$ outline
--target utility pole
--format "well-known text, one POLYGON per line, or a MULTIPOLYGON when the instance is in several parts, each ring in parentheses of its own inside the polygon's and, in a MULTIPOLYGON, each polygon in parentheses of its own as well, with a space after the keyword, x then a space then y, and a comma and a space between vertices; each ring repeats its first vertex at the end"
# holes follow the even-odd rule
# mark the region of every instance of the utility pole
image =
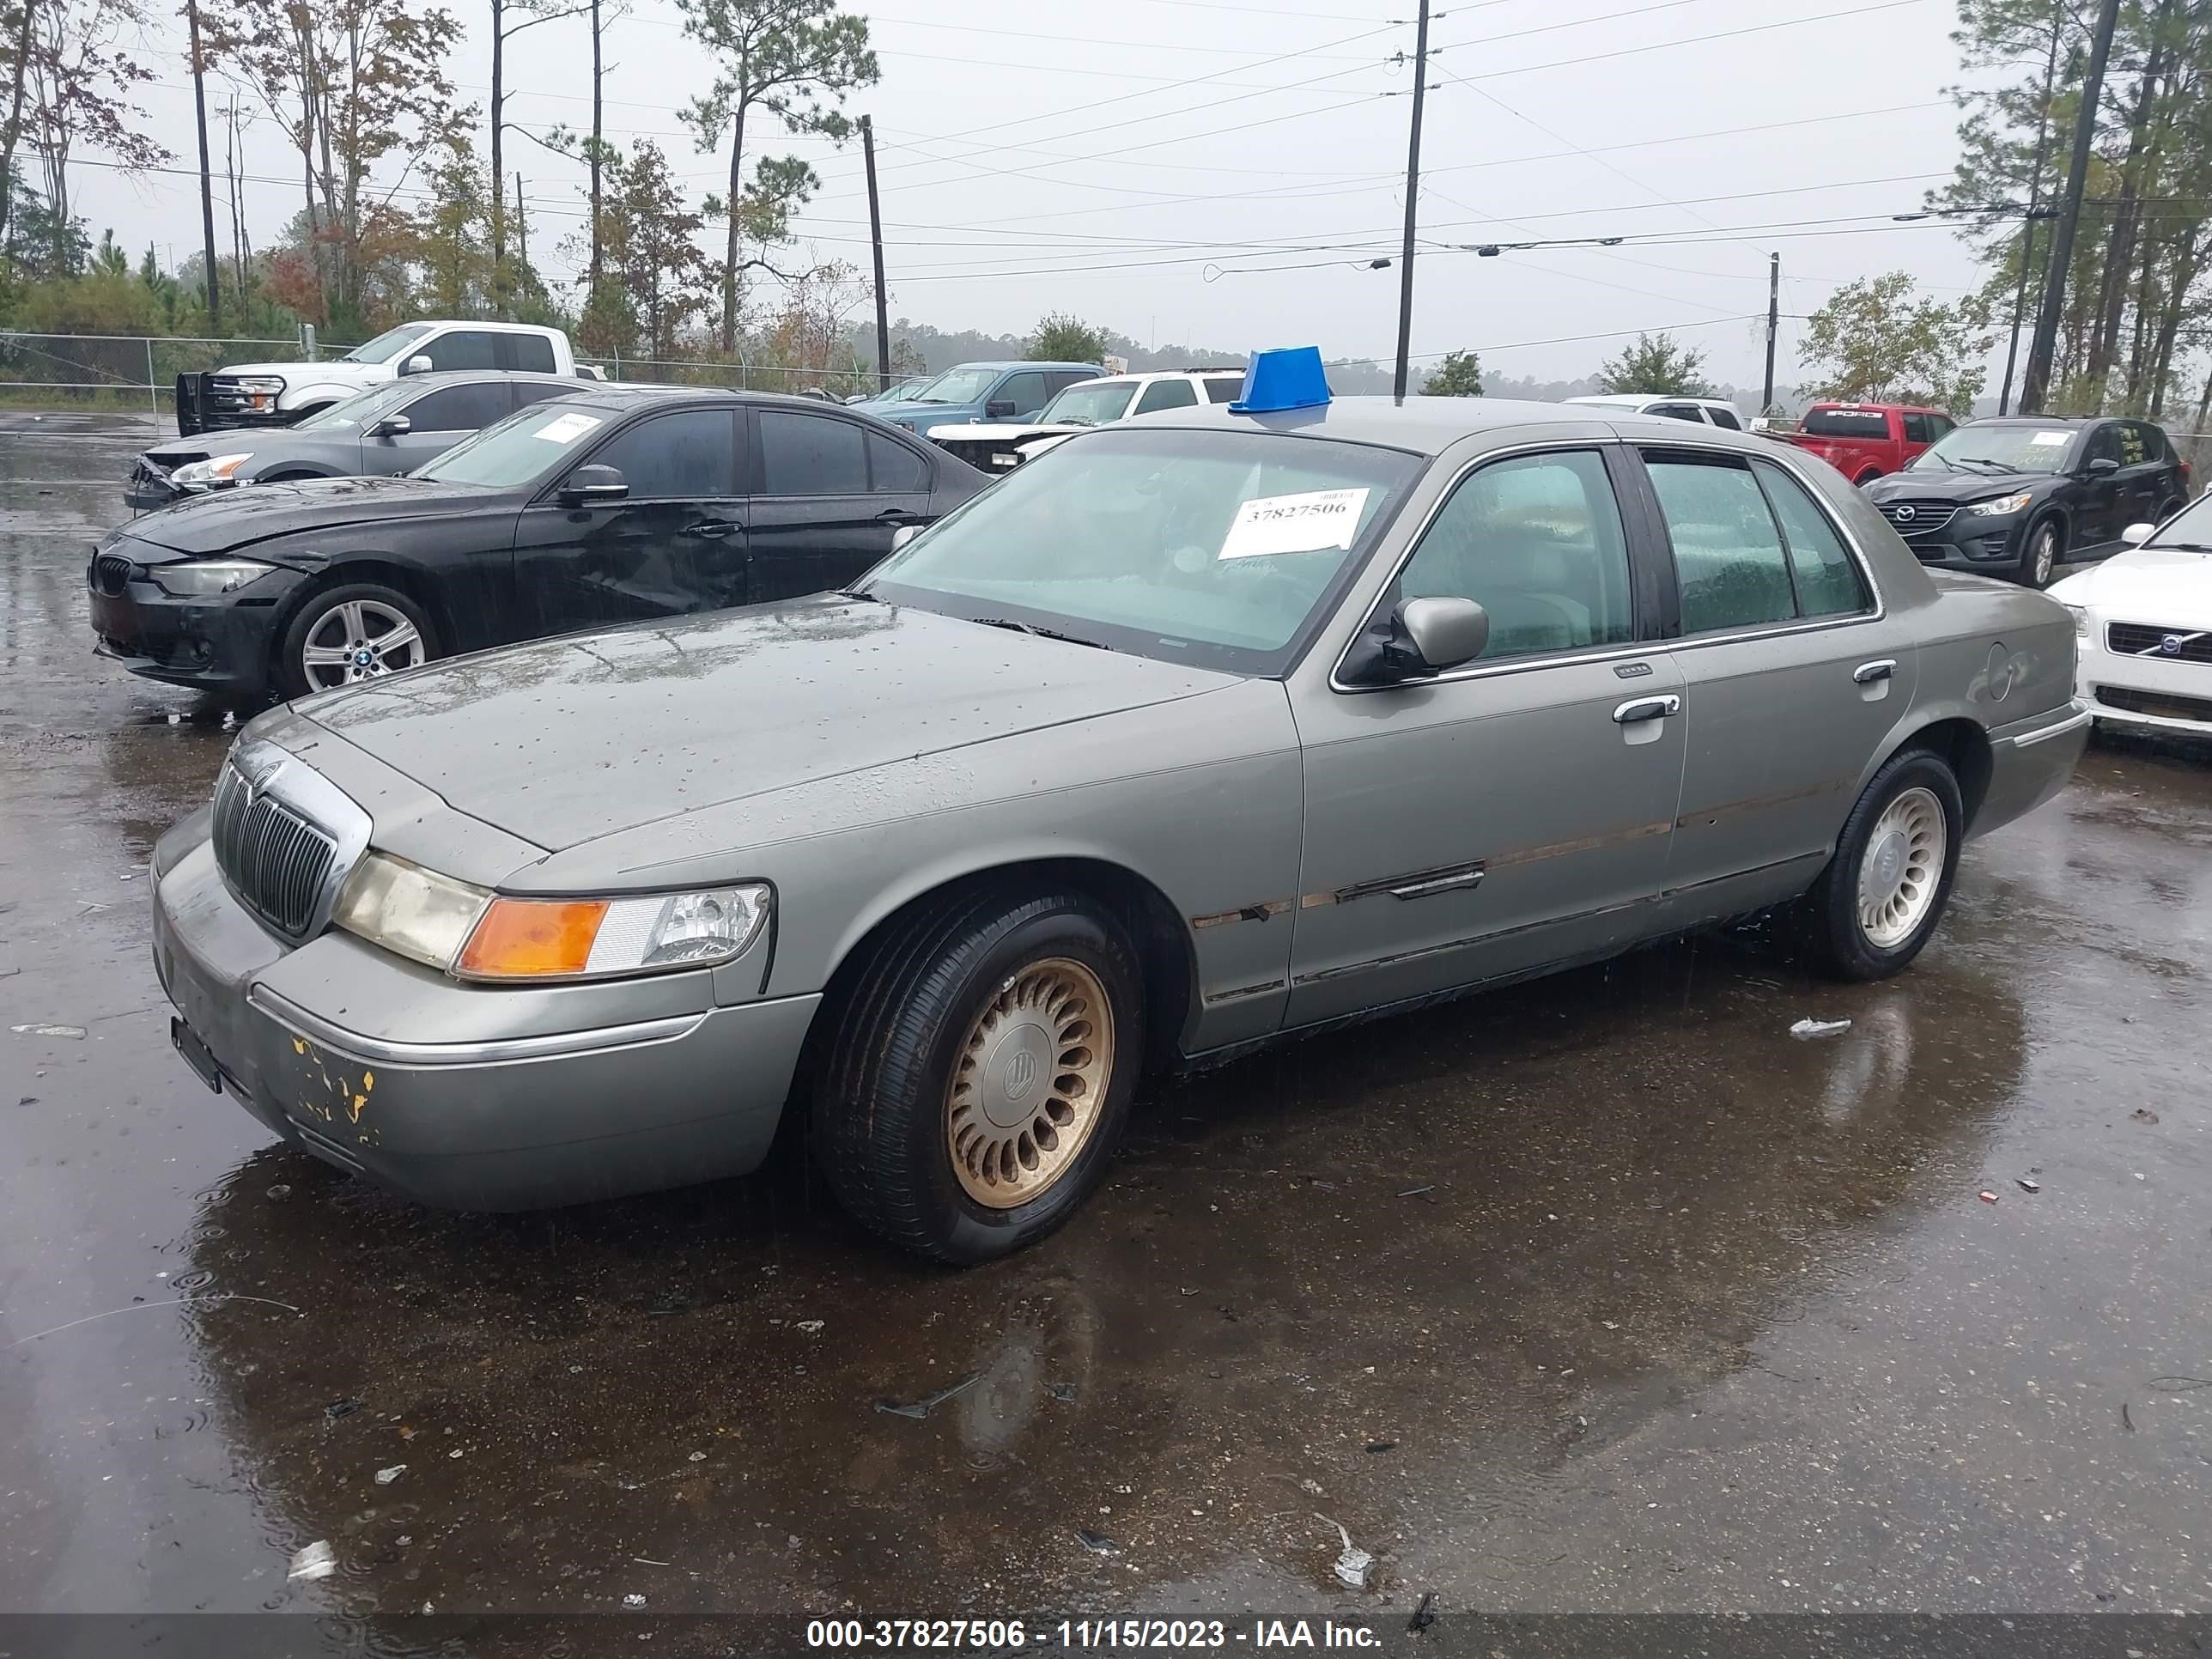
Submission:
POLYGON ((526 213, 524 198, 524 177, 519 170, 515 174, 515 207, 518 242, 518 264, 526 270, 528 267, 526 213))
POLYGON ((200 186, 210 335, 220 337, 220 269, 216 249, 212 200, 211 168, 204 82, 204 65, 200 37, 198 0, 185 0, 198 146, 200 186))
POLYGON ((2078 227, 2104 77, 2116 29, 2119 0, 2102 0, 2085 74, 2063 195, 2053 234, 2034 336, 2022 385, 2020 408, 2022 414, 2041 414, 2053 370, 2066 284, 2078 227))
POLYGON ((2033 251, 2040 207, 2042 177, 2047 158, 2060 33, 2054 15, 2031 179, 2028 217, 2022 226, 2020 269, 2008 334, 2008 354, 2001 389, 1999 416, 2008 413, 2029 278, 2033 265, 2033 251))
POLYGON ((1428 0, 1420 0, 1418 20, 1401 267, 1400 310, 1393 396, 1401 400, 1407 395, 1413 286, 1413 267, 1419 181, 1419 159, 1430 11, 1428 0))
POLYGON ((1764 384, 1759 413, 1762 417, 1767 415, 1774 403, 1775 372, 1778 319, 1780 260, 1778 252, 1770 253, 1770 298, 1766 325, 1764 384))
POLYGON ((878 334, 878 392, 887 389, 890 383, 890 348, 888 329, 884 265, 872 118, 863 113, 859 121, 863 143, 873 262, 874 297, 878 334))

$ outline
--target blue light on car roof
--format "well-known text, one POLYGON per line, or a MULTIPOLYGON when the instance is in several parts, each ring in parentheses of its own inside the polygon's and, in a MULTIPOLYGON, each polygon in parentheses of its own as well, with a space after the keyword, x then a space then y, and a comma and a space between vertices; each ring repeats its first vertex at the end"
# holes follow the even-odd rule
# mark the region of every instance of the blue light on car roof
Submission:
POLYGON ((1332 400, 1318 347, 1309 346, 1256 351, 1249 358, 1241 396, 1227 406, 1231 413, 1255 414, 1325 406, 1332 400))

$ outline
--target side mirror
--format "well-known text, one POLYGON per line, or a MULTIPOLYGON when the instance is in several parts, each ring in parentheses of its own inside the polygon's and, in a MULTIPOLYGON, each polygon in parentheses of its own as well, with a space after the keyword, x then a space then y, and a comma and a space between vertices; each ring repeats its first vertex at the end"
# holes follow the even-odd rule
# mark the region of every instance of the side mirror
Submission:
POLYGON ((2156 526, 2151 523, 2137 522, 2128 526, 2121 532, 2120 540, 2126 546, 2138 546, 2147 542, 2155 531, 2156 526))
POLYGON ((1488 643, 1490 623, 1486 609, 1471 599, 1455 596, 1419 598, 1401 602, 1387 617, 1365 629, 1347 658, 1344 672, 1348 679, 1361 684, 1388 684, 1448 670, 1480 657, 1488 643))
POLYGON ((418 354, 406 359, 399 371, 404 376, 431 373, 434 366, 428 356, 418 354))
POLYGON ((895 531, 890 545, 891 550, 895 552, 903 548, 920 533, 922 526, 917 525, 908 524, 901 526, 895 531))
POLYGON ((587 465, 576 468, 563 483, 559 492, 559 501, 567 507, 607 503, 626 499, 629 489, 619 470, 603 465, 587 465))
POLYGON ((2109 457, 2100 457, 2089 459, 2084 469, 2085 475, 2094 477, 2103 477, 2116 473, 2120 468, 2119 462, 2109 457))
POLYGON ((389 438, 407 435, 412 431, 411 420, 404 416, 392 416, 382 418, 371 428, 368 435, 373 438, 389 438))
POLYGON ((996 419, 1012 417, 1017 414, 1016 404, 1012 399, 998 398, 987 401, 984 409, 985 419, 996 419))

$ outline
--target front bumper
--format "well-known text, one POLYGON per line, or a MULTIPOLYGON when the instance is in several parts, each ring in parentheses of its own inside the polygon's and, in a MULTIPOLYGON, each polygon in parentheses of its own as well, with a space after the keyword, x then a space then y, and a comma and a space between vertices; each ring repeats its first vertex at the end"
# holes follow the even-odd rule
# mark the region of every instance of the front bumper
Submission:
MULTIPOLYGON (((154 951, 157 972, 183 1023, 212 1057, 222 1088, 270 1130, 332 1164, 431 1206, 483 1212, 544 1207, 669 1188, 748 1171, 767 1156, 819 995, 715 1006, 702 975, 667 975, 660 984, 673 997, 676 980, 696 981, 697 1004, 683 1011, 518 1036, 500 1032, 501 1015, 547 992, 467 988, 337 932, 290 950, 259 926, 224 885, 202 813, 170 831, 155 852, 154 951), (486 1034, 480 1041, 454 1038, 472 1025, 486 1034)), ((561 1005, 585 1010, 603 987, 561 1005)))
POLYGON ((269 692, 276 627, 289 611, 288 600, 308 578, 301 573, 279 568, 229 594, 185 598, 173 597, 137 574, 119 583, 103 582, 97 557, 88 576, 94 652, 149 679, 249 697, 269 692))
POLYGON ((2138 729, 2212 736, 2212 665, 2154 656, 2113 653, 2106 647, 2107 620, 2094 615, 2094 637, 2078 641, 2077 693, 2098 720, 2138 729))
POLYGON ((1907 545, 1923 565, 1990 574, 2018 570, 2026 553, 2025 519, 2021 516, 1970 517, 1961 512, 1939 527, 1915 533, 1899 527, 1907 545))

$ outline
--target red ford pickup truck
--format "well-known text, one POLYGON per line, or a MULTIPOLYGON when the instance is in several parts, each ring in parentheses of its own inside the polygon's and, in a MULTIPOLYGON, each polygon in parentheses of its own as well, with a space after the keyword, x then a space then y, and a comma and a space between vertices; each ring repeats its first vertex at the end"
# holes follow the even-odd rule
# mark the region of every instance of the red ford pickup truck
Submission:
POLYGON ((1857 485, 1901 470, 1907 463, 1953 429, 1956 423, 1943 411, 1907 405, 1825 402, 1811 404, 1796 431, 1773 434, 1821 457, 1857 485))

